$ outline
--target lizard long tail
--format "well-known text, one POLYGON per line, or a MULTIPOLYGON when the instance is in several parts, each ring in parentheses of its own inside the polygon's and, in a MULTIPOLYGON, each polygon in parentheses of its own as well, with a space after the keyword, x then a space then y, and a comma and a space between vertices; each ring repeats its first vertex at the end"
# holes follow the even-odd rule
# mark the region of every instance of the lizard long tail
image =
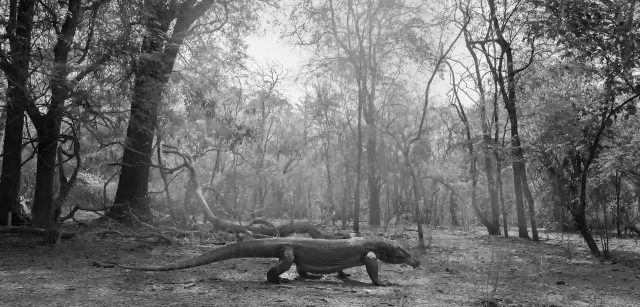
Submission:
POLYGON ((267 239, 266 240, 248 241, 239 242, 213 250, 196 257, 176 263, 152 267, 138 267, 115 264, 122 268, 132 270, 153 271, 168 271, 186 269, 200 266, 229 259, 242 258, 278 258, 279 247, 277 243, 267 239))

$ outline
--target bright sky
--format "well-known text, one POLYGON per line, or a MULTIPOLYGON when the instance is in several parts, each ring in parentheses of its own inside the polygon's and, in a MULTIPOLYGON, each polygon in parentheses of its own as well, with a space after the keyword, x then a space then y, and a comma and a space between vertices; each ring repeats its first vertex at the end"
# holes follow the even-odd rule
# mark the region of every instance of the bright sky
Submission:
POLYGON ((267 30, 263 33, 257 33, 245 39, 249 46, 247 51, 248 55, 261 65, 265 63, 274 62, 279 63, 287 73, 285 81, 283 85, 285 91, 285 95, 291 103, 296 103, 305 95, 303 86, 296 84, 295 79, 301 66, 304 65, 304 57, 297 46, 290 46, 285 42, 280 40, 278 34, 273 30, 267 30))
MULTIPOLYGON (((305 54, 300 51, 300 47, 291 45, 286 42, 279 39, 279 34, 276 28, 263 25, 262 30, 252 35, 246 39, 248 46, 247 54, 261 65, 268 62, 278 62, 287 73, 286 79, 283 85, 284 95, 289 99, 290 103, 297 103, 303 98, 305 94, 303 85, 297 83, 295 79, 299 72, 301 66, 305 64, 305 54)), ((432 86, 430 96, 439 96, 441 101, 450 87, 449 82, 449 76, 445 75, 446 81, 436 77, 432 86)), ((465 104, 468 98, 463 95, 461 98, 465 104)), ((274 18, 272 15, 265 18, 274 18)), ((427 76, 425 74, 425 86, 427 76)))

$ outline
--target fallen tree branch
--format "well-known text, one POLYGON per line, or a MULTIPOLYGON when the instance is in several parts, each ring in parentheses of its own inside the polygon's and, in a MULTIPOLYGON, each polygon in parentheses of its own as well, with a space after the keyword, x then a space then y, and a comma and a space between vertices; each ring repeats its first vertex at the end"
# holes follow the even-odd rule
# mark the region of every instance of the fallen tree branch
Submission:
MULTIPOLYGON (((0 233, 8 233, 25 234, 29 234, 41 236, 49 235, 53 231, 57 230, 47 230, 39 228, 25 227, 10 227, 0 226, 0 233)), ((60 239, 69 239, 74 237, 78 233, 64 232, 60 232, 60 239)))
POLYGON ((264 219, 260 218, 257 218, 253 220, 247 225, 251 226, 260 224, 265 226, 268 227, 277 228, 272 223, 264 219))
POLYGON ((195 234, 200 234, 200 232, 196 231, 186 231, 178 229, 174 227, 157 227, 141 221, 140 219, 133 214, 129 212, 124 212, 124 214, 132 218, 135 222, 148 229, 159 233, 164 232, 171 232, 180 235, 185 236, 189 236, 195 234))
POLYGON ((125 238, 136 238, 141 239, 154 238, 152 237, 158 238, 158 242, 159 241, 163 240, 169 244, 173 244, 173 240, 172 240, 168 237, 162 234, 156 232, 152 232, 141 234, 136 233, 131 231, 128 233, 124 233, 117 230, 116 230, 110 229, 112 230, 106 230, 98 233, 98 235, 103 237, 109 234, 113 234, 118 235, 125 238))
POLYGON ((213 224, 215 229, 232 233, 244 233, 256 237, 285 237, 295 233, 308 233, 312 238, 333 239, 346 239, 351 237, 347 234, 328 234, 318 230, 317 226, 307 222, 294 222, 273 227, 262 227, 244 226, 231 223, 222 220, 213 215, 205 199, 201 185, 200 185, 197 173, 193 166, 193 161, 191 157, 181 152, 174 147, 163 144, 164 148, 171 148, 163 151, 166 154, 174 154, 182 157, 183 163, 179 166, 186 168, 190 175, 189 179, 194 193, 204 212, 206 220, 213 224))

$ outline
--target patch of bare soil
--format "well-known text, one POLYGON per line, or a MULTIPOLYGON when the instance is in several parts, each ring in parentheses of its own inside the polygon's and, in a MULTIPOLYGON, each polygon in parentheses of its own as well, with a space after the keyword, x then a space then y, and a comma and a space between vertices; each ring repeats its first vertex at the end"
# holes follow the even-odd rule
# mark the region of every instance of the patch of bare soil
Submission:
MULTIPOLYGON (((338 279, 336 275, 326 275, 322 280, 299 280, 294 267, 282 276, 294 280, 281 286, 266 283, 266 271, 276 263, 277 259, 235 259, 182 271, 162 272, 146 272, 100 268, 92 265, 93 261, 115 261, 126 264, 151 265, 174 262, 195 256, 217 247, 209 240, 195 242, 186 239, 172 246, 158 245, 113 237, 101 239, 90 232, 54 246, 44 246, 37 243, 38 239, 14 234, 0 235, 0 305, 7 306, 387 306, 640 306, 640 247, 634 239, 612 240, 615 261, 600 262, 592 258, 582 247, 581 237, 552 234, 543 235, 543 242, 489 237, 479 231, 473 233, 445 230, 433 230, 429 233, 431 245, 425 252, 418 251, 414 231, 397 237, 423 262, 419 270, 380 262, 380 278, 392 285, 385 287, 373 286, 363 266, 347 270, 352 276, 347 280, 338 279)), ((398 234, 392 228, 387 234, 398 234)))

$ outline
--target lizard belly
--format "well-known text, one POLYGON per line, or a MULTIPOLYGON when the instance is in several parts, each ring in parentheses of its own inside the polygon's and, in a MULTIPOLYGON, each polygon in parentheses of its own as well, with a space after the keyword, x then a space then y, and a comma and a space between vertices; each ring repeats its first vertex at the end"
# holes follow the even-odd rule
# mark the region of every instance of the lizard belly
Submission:
POLYGON ((357 266, 364 265, 364 258, 359 255, 349 255, 341 259, 333 257, 316 258, 312 260, 307 258, 302 261, 296 262, 296 266, 310 273, 321 274, 328 274, 337 272, 341 270, 357 266))

